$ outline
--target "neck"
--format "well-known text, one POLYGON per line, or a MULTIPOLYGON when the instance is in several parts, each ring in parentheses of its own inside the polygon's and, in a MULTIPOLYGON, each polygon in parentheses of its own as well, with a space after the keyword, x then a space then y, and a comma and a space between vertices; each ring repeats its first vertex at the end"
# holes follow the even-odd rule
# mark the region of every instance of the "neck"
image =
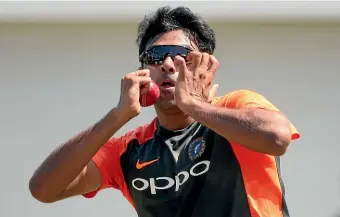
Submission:
POLYGON ((161 126, 169 130, 178 130, 183 129, 193 123, 195 120, 191 117, 187 115, 180 111, 170 114, 165 114, 165 113, 158 110, 156 110, 158 120, 161 126))

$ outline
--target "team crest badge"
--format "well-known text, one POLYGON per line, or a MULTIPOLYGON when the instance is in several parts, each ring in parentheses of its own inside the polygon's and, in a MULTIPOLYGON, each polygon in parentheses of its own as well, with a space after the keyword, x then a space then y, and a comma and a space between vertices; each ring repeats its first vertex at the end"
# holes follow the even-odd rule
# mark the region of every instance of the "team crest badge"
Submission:
POLYGON ((204 139, 201 137, 194 140, 189 144, 188 153, 190 159, 193 160, 197 159, 198 158, 203 154, 206 147, 206 143, 204 139))

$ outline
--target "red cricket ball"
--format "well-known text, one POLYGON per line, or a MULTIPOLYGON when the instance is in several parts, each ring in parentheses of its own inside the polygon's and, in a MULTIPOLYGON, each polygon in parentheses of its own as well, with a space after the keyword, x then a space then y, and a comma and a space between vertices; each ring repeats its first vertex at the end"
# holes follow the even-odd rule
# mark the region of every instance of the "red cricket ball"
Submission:
POLYGON ((139 101, 141 106, 143 107, 147 107, 153 105, 158 99, 160 95, 160 90, 157 84, 153 81, 151 81, 150 84, 148 91, 145 93, 140 95, 140 97, 139 101))

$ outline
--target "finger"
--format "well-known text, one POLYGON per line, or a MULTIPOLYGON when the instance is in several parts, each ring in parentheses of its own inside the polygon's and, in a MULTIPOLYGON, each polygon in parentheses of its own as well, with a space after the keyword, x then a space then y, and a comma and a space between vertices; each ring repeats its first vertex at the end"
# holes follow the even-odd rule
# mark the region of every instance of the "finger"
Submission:
POLYGON ((140 76, 136 77, 137 80, 140 85, 149 85, 151 81, 151 78, 148 76, 140 76))
POLYGON ((200 66, 202 57, 202 53, 195 51, 191 52, 190 52, 187 58, 189 62, 193 63, 191 65, 191 67, 196 68, 200 66))
POLYGON ((215 97, 216 97, 218 88, 218 86, 220 85, 216 84, 215 85, 214 84, 210 90, 208 100, 208 101, 210 104, 215 97))
POLYGON ((210 62, 210 55, 207 53, 203 53, 202 55, 201 64, 200 62, 200 67, 204 68, 206 70, 208 69, 210 62))
POLYGON ((125 75, 122 79, 122 81, 125 80, 129 80, 131 81, 135 84, 140 83, 145 83, 144 80, 148 83, 147 80, 151 80, 150 75, 150 71, 147 69, 143 70, 139 70, 134 72, 131 72, 125 75))
POLYGON ((179 74, 179 76, 183 76, 186 71, 187 71, 186 62, 184 58, 180 56, 176 56, 174 59, 174 63, 177 70, 178 68, 179 74))
POLYGON ((148 92, 149 89, 151 84, 151 78, 147 76, 139 76, 137 77, 139 84, 139 86, 140 94, 144 94, 148 92))
POLYGON ((213 55, 210 55, 209 58, 209 66, 207 71, 212 74, 214 75, 217 70, 219 66, 219 62, 218 61, 213 55))
POLYGON ((135 75, 140 76, 150 76, 150 70, 148 69, 141 69, 143 70, 139 70, 135 72, 135 75))

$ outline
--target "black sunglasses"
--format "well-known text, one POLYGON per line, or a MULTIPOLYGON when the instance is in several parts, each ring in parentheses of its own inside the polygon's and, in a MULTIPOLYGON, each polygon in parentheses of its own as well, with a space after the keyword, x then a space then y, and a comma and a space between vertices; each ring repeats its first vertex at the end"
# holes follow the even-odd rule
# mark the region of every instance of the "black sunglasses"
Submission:
POLYGON ((140 55, 139 60, 142 64, 153 65, 157 65, 162 64, 162 63, 167 57, 171 57, 172 59, 177 55, 181 56, 185 59, 192 50, 191 48, 183 46, 177 45, 156 45, 151 47, 145 51, 140 55))

